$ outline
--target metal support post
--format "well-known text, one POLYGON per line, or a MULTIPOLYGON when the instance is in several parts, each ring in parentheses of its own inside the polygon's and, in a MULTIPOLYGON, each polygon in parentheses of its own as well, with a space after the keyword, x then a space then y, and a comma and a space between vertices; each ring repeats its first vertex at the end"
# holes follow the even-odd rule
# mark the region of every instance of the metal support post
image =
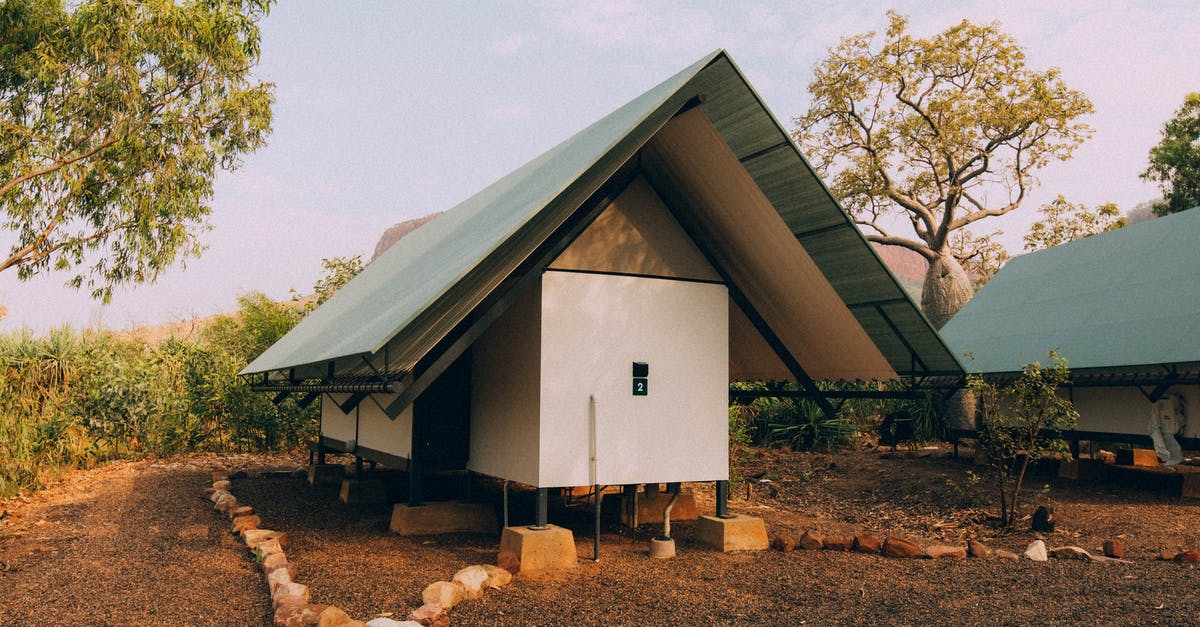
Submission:
POLYGON ((729 484, 728 480, 718 480, 716 483, 716 517, 726 519, 736 517, 728 513, 728 502, 729 484))
POLYGON ((536 517, 535 524, 529 527, 531 530, 545 530, 548 526, 548 488, 537 488, 536 509, 536 517))
POLYGON ((409 484, 409 493, 408 506, 418 506, 423 505, 422 480, 419 467, 415 459, 410 459, 408 464, 409 484))

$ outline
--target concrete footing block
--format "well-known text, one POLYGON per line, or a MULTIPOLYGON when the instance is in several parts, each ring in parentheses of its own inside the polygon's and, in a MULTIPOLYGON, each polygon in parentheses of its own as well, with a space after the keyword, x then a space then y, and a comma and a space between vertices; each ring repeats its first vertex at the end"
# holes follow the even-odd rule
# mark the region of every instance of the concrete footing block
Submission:
MULTIPOLYGON (((637 509, 636 520, 638 525, 663 523, 663 513, 672 495, 664 491, 660 491, 652 498, 642 492, 637 495, 637 509)), ((689 491, 683 491, 672 508, 671 515, 671 521, 692 521, 697 520, 698 514, 693 494, 689 491)), ((632 526, 633 521, 630 517, 632 510, 632 505, 627 502, 621 511, 623 525, 632 526)))
POLYGON ((402 535, 429 535, 449 533, 495 533, 498 527, 495 510, 491 503, 473 503, 454 501, 444 502, 432 502, 417 506, 402 504, 394 504, 389 527, 390 531, 402 535))
POLYGON ((744 550, 765 550, 770 547, 764 521, 760 518, 738 515, 732 518, 721 518, 714 516, 702 516, 698 519, 697 530, 697 538, 700 544, 724 552, 744 550))
POLYGON ((345 468, 340 464, 310 464, 308 468, 307 480, 310 485, 340 485, 345 477, 345 468))
POLYGON ((349 505, 372 504, 384 504, 388 502, 388 492, 387 487, 383 481, 376 479, 346 479, 342 480, 339 501, 349 505))
POLYGON ((535 530, 524 526, 503 528, 500 546, 500 560, 502 564, 512 564, 514 558, 519 566, 519 576, 527 578, 553 574, 578 567, 578 560, 574 538, 571 530, 548 524, 547 529, 535 530))

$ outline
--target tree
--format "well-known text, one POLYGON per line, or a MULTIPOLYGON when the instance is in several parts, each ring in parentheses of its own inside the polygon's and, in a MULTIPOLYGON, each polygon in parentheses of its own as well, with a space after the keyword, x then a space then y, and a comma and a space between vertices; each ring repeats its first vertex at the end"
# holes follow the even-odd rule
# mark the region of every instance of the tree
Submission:
POLYGON ((1151 149, 1149 156, 1150 166, 1140 175, 1143 179, 1158 182, 1164 194, 1163 199, 1154 204, 1155 214, 1165 215, 1200 206, 1200 93, 1194 92, 1186 96, 1183 104, 1172 119, 1164 125, 1160 143, 1151 149))
POLYGON ((979 444, 987 458, 989 480, 999 499, 1001 526, 1009 527, 1016 519, 1022 485, 1030 464, 1052 455, 1070 458, 1069 448, 1057 433, 1075 428, 1078 415, 1070 401, 1058 395, 1058 389, 1069 382, 1068 362, 1052 350, 1046 367, 1037 362, 1024 366, 1021 376, 1003 388, 976 376, 971 376, 968 386, 978 397, 979 423, 979 444))
POLYGON ((1075 204, 1068 201, 1060 194, 1055 200, 1043 205, 1039 210, 1043 217, 1032 224, 1029 231, 1024 238, 1024 247, 1026 251, 1034 251, 1081 239, 1095 234, 1109 231, 1124 227, 1127 223, 1115 203, 1108 203, 1097 206, 1094 210, 1081 203, 1075 204))
POLYGON ((1003 231, 997 231, 981 236, 976 236, 968 229, 960 229, 951 234, 950 248, 956 259, 962 266, 971 282, 973 288, 976 292, 991 279, 1010 258, 1008 250, 996 239, 1003 235, 1003 231))
POLYGON ((951 243, 952 234, 973 223, 1016 210, 1035 181, 1032 174, 1052 160, 1066 160, 1092 130, 1077 119, 1093 110, 1085 95, 1066 86, 1056 68, 1038 72, 1026 67, 1023 51, 996 23, 980 25, 965 21, 925 40, 907 33, 908 19, 889 11, 890 22, 881 45, 875 46, 875 32, 845 37, 816 68, 809 90, 813 99, 807 113, 795 119, 794 137, 832 184, 832 190, 858 224, 869 229, 871 241, 908 247, 930 262, 922 295, 922 309, 938 329, 973 295, 970 282, 957 257, 970 256, 980 242, 967 240, 957 250, 951 243), (893 234, 894 224, 911 224, 915 238, 893 234))
POLYGON ((271 127, 272 85, 252 80, 250 72, 259 57, 260 35, 257 23, 267 12, 272 0, 89 0, 67 4, 60 0, 10 0, 0 4, 0 247, 0 271, 14 267, 22 280, 51 269, 74 274, 67 284, 77 288, 86 284, 93 296, 107 301, 115 285, 148 282, 181 258, 198 255, 202 247, 197 235, 206 229, 215 171, 238 168, 241 156, 263 145, 271 127))

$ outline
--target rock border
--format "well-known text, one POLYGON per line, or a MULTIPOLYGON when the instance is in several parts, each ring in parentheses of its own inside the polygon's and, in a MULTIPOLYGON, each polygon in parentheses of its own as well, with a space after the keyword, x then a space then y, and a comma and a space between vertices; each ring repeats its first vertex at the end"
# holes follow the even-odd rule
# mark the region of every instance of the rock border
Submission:
POLYGON ((291 543, 288 532, 261 528, 262 522, 252 506, 239 502, 232 492, 232 477, 238 474, 223 470, 212 471, 212 485, 203 490, 204 496, 214 504, 214 509, 227 515, 232 522, 231 533, 239 536, 263 571, 274 612, 273 624, 280 627, 449 627, 449 610, 464 600, 480 599, 488 589, 500 589, 512 583, 513 575, 501 567, 490 565, 472 565, 459 570, 449 581, 436 581, 422 591, 423 605, 409 613, 407 620, 399 621, 386 617, 376 617, 364 622, 353 619, 344 611, 332 605, 312 603, 309 587, 296 581, 297 569, 287 558, 285 550, 291 543))
MULTIPOLYGON (((795 549, 849 551, 903 559, 932 559, 999 558, 1018 561, 1023 557, 1031 561, 1044 562, 1050 559, 1072 559, 1103 563, 1132 563, 1124 558, 1125 546, 1119 539, 1105 540, 1101 556, 1077 546, 1047 547, 1043 539, 1035 539, 1020 555, 1004 549, 991 549, 977 540, 971 539, 964 545, 944 545, 938 544, 923 546, 917 542, 900 536, 885 535, 882 539, 869 531, 851 535, 825 535, 813 529, 806 529, 799 539, 790 534, 781 534, 772 541, 771 548, 787 554, 795 549)), ((1157 559, 1200 564, 1200 550, 1179 552, 1165 550, 1157 559)))

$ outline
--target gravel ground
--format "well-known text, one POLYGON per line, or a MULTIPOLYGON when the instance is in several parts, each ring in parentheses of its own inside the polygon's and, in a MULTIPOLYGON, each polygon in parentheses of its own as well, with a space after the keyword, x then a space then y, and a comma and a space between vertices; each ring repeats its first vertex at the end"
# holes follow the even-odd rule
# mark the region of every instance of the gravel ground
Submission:
MULTIPOLYGON (((1153 560, 1161 549, 1200 548, 1200 502, 1166 496, 1145 489, 1107 483, 1053 482, 1035 476, 1029 495, 1055 503, 1058 529, 1044 538, 1050 546, 1075 544, 1094 551, 1104 539, 1120 537, 1128 547, 1129 564, 1096 564, 1076 561, 898 560, 852 553, 810 551, 719 554, 694 544, 694 523, 675 523, 678 557, 661 561, 645 557, 650 527, 631 533, 606 520, 599 563, 592 563, 589 511, 554 507, 550 520, 575 529, 582 568, 556 580, 524 581, 455 607, 451 622, 462 625, 691 624, 1114 624, 1196 624, 1200 575, 1194 567, 1153 560)), ((0 503, 13 514, 0 524, 0 560, 11 567, 0 575, 0 624, 270 624, 265 587, 246 554, 225 531, 229 522, 196 495, 209 481, 205 457, 159 463, 124 464, 86 473, 29 500, 0 503)), ((1019 552, 1034 538, 1023 521, 1011 532, 998 531, 975 496, 967 464, 935 454, 887 459, 868 451, 828 456, 751 450, 736 466, 754 488, 738 490, 732 511, 764 517, 772 536, 811 528, 830 533, 866 530, 909 537, 924 543, 961 543, 970 537, 1019 552)), ((288 531, 294 541, 287 553, 316 602, 334 604, 361 620, 389 612, 398 619, 418 605, 423 587, 470 564, 494 562, 498 538, 489 534, 407 538, 386 532, 388 508, 340 505, 334 489, 313 489, 294 476, 235 479, 233 493, 256 508, 265 526, 288 531)), ((514 496, 513 524, 523 524, 532 512, 527 491, 514 496)), ((709 486, 694 486, 700 511, 712 511, 709 486)), ((231 466, 280 463, 278 457, 225 460, 231 466)), ((479 489, 484 496, 494 495, 494 484, 479 489)))
POLYGON ((262 625, 270 607, 259 572, 242 547, 228 532, 228 520, 221 517, 199 495, 199 489, 210 482, 215 459, 199 457, 165 462, 118 463, 70 477, 66 482, 28 498, 0 502, 0 510, 10 513, 0 524, 0 625, 262 625))

